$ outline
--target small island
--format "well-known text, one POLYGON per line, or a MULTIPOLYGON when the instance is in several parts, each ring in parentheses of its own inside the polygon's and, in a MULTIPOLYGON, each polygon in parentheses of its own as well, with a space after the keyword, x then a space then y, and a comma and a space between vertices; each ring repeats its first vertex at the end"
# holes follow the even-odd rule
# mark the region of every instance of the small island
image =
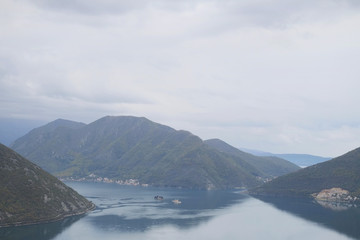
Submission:
POLYGON ((163 196, 157 195, 153 198, 156 200, 162 200, 165 198, 163 196))

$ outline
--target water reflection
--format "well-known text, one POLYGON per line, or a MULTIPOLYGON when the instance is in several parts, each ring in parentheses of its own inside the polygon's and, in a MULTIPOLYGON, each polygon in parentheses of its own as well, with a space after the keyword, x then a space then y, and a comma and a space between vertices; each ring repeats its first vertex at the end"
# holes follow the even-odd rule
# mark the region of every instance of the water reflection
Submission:
POLYGON ((267 239, 310 239, 344 239, 349 239, 338 231, 359 239, 359 210, 354 208, 344 211, 334 211, 322 207, 315 202, 283 199, 264 199, 260 201, 239 192, 225 191, 195 191, 189 190, 131 187, 108 184, 82 183, 72 183, 68 184, 97 205, 96 209, 82 218, 76 217, 66 219, 60 222, 22 227, 0 229, 0 239, 23 239, 30 240, 34 239, 47 240, 53 239, 60 240, 86 239, 90 240, 107 239, 124 239, 128 240, 149 239, 185 239, 189 240, 208 239, 254 239, 258 240, 267 239), (165 196, 163 201, 158 201, 153 198, 157 195, 165 196), (182 203, 177 205, 171 201, 178 198, 182 203), (315 222, 322 223, 326 228, 314 223, 315 222), (327 229, 331 227, 339 232, 327 229))
MULTIPOLYGON (((172 189, 136 188, 118 187, 119 199, 113 196, 110 202, 108 197, 88 196, 98 207, 94 212, 87 217, 87 221, 98 228, 106 231, 133 232, 144 232, 153 228, 169 225, 182 229, 187 229, 196 227, 200 224, 209 220, 216 215, 216 210, 225 208, 248 198, 249 196, 230 191, 199 191, 172 189), (153 198, 160 193, 165 199, 160 201, 153 198), (175 199, 181 200, 181 204, 175 204, 171 201, 175 199)), ((86 195, 87 192, 81 192, 86 195)))
POLYGON ((110 233, 114 234, 119 233, 146 233, 149 231, 163 227, 174 227, 179 230, 194 229, 202 223, 208 222, 218 214, 217 210, 223 209, 249 198, 248 196, 229 191, 206 191, 186 190, 167 188, 149 188, 122 186, 113 184, 91 183, 67 183, 72 187, 92 201, 96 204, 97 208, 83 218, 81 217, 72 217, 53 223, 16 227, 0 228, 0 240, 7 240, 22 239, 33 240, 67 239, 69 233, 77 232, 76 234, 92 229, 99 233, 105 234, 110 233), (160 195, 164 196, 164 200, 160 201, 154 199, 155 195, 160 195), (177 205, 171 201, 178 198, 182 203, 177 205))
POLYGON ((360 208, 350 205, 332 204, 323 202, 319 203, 311 199, 291 198, 280 197, 259 196, 255 197, 269 204, 271 204, 277 208, 293 214, 295 215, 330 228, 353 238, 360 239, 360 208))
POLYGON ((46 240, 54 238, 55 236, 59 234, 81 218, 81 216, 75 216, 73 217, 69 217, 63 220, 51 223, 43 224, 30 225, 26 226, 14 227, 0 228, 0 240, 22 240, 27 239, 46 240))
POLYGON ((336 211, 341 211, 348 210, 352 208, 356 208, 358 207, 357 205, 353 203, 337 202, 331 202, 319 200, 316 200, 317 203, 323 207, 336 211))
POLYGON ((153 227, 158 227, 162 226, 169 225, 175 226, 180 229, 185 229, 198 226, 202 222, 207 221, 212 217, 208 216, 188 218, 164 218, 158 219, 144 218, 128 219, 124 216, 112 215, 105 215, 103 216, 93 217, 89 219, 93 225, 105 231, 109 231, 109 230, 113 231, 126 232, 144 232, 148 230, 153 229, 153 227))

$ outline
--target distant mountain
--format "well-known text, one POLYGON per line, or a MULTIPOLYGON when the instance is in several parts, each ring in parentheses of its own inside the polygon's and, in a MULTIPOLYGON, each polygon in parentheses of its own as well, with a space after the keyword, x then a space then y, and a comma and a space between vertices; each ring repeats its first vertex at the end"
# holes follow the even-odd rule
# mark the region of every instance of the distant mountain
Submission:
POLYGON ((87 125, 64 120, 52 122, 42 127, 35 129, 28 134, 15 141, 12 148, 52 173, 59 177, 88 178, 101 178, 113 181, 123 181, 135 179, 141 183, 159 186, 166 186, 196 188, 219 188, 250 187, 258 185, 265 179, 274 176, 268 172, 259 169, 244 158, 223 152, 205 143, 198 137, 186 131, 177 131, 169 127, 151 121, 145 118, 127 116, 115 117, 107 116, 87 125))
POLYGON ((350 196, 360 198, 360 148, 358 148, 341 156, 328 161, 311 166, 290 174, 279 177, 250 191, 254 194, 263 195, 275 195, 298 196, 309 196, 312 194, 317 194, 326 189, 340 188, 349 192, 350 196))
POLYGON ((22 225, 59 220, 65 217, 69 216, 82 214, 92 209, 94 205, 76 192, 57 179, 4 145, 0 144, 0 227, 5 226, 22 225))
POLYGON ((255 150, 248 149, 244 148, 240 148, 242 151, 250 153, 257 156, 273 156, 281 158, 291 162, 299 166, 304 167, 310 166, 316 164, 330 160, 332 158, 318 156, 307 154, 277 154, 255 150))
POLYGON ((30 131, 36 127, 43 125, 45 123, 44 121, 34 120, 17 119, 5 118, 0 118, 0 143, 5 144, 3 145, 9 146, 18 138, 26 134, 30 131))
POLYGON ((275 154, 275 156, 282 158, 289 161, 302 167, 307 167, 316 164, 324 162, 329 160, 332 158, 326 157, 317 156, 306 154, 275 154))
POLYGON ((210 139, 210 140, 203 141, 210 146, 215 148, 221 152, 226 153, 243 160, 247 162, 255 168, 261 172, 263 177, 275 177, 283 175, 300 169, 300 167, 290 162, 280 158, 276 157, 265 157, 255 156, 251 154, 242 151, 228 144, 221 140, 217 139, 210 139))
POLYGON ((123 116, 121 117, 105 117, 87 125, 64 120, 52 122, 42 127, 35 129, 28 134, 15 141, 12 148, 55 175, 62 177, 83 177, 96 176, 113 180, 124 180, 136 179, 141 183, 151 184, 157 186, 168 186, 198 188, 217 188, 248 187, 258 185, 261 172, 243 160, 236 159, 228 154, 222 153, 207 145, 198 137, 186 131, 177 131, 171 128, 151 121, 145 118, 123 116))

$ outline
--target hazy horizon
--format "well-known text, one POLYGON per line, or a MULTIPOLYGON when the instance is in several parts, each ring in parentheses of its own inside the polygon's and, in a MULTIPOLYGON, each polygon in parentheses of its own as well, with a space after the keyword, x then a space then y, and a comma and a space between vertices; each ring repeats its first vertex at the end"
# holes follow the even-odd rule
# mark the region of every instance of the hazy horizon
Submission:
POLYGON ((28 119, 33 121, 48 122, 61 118, 88 123, 107 115, 129 115, 143 117, 168 126, 189 131, 203 139, 220 138, 233 146, 276 153, 303 153, 324 156, 338 156, 360 146, 360 111, 356 110, 360 101, 359 61, 360 43, 360 2, 353 0, 288 1, 280 0, 239 1, 199 0, 191 1, 93 0, 61 1, 3 0, 0 4, 0 119, 28 119))

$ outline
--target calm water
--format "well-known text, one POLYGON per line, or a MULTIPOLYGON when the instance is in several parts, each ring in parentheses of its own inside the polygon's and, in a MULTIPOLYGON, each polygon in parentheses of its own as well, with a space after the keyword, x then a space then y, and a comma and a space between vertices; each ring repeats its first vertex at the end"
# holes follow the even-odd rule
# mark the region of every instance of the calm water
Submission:
POLYGON ((66 183, 97 204, 97 209, 83 217, 68 218, 56 223, 0 229, 0 239, 51 239, 60 240, 83 239, 89 240, 110 239, 148 239, 183 239, 189 240, 210 239, 317 239, 360 239, 360 213, 358 208, 350 208, 346 210, 334 210, 333 206, 324 206, 308 200, 278 199, 267 198, 259 200, 233 191, 199 191, 134 187, 111 184, 93 183, 66 183), (154 200, 155 195, 165 196, 163 201, 154 200), (175 199, 181 200, 182 204, 176 205, 171 201, 175 199))

